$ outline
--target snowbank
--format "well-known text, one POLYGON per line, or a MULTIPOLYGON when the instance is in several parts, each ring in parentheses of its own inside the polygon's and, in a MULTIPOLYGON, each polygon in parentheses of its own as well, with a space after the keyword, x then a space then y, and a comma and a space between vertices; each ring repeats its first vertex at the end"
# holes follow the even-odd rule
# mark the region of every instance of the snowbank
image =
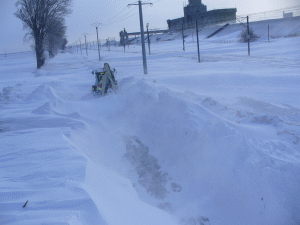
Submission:
POLYGON ((2 78, 0 100, 0 168, 1 191, 0 216, 1 224, 135 224, 187 224, 221 225, 228 224, 300 224, 299 190, 300 183, 299 122, 300 117, 299 92, 299 38, 279 39, 271 43, 259 42, 251 44, 251 57, 247 56, 246 45, 239 43, 221 44, 201 41, 201 64, 197 63, 197 51, 191 39, 186 43, 186 52, 182 52, 182 43, 177 40, 170 42, 152 44, 152 55, 148 56, 149 75, 143 76, 140 52, 140 46, 133 46, 124 54, 121 48, 101 51, 103 61, 99 64, 96 51, 90 51, 88 57, 70 53, 61 54, 47 61, 44 67, 37 72, 33 55, 16 55, 12 58, 7 57, 0 61, 2 78), (118 70, 119 91, 100 98, 90 93, 94 78, 90 71, 102 66, 105 61, 118 70))

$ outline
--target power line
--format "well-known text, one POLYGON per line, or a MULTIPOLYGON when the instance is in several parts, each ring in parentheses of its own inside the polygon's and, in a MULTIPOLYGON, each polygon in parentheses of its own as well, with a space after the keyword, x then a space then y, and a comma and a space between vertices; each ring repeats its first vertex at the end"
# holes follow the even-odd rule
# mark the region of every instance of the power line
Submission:
POLYGON ((107 26, 118 22, 126 19, 132 16, 137 14, 137 12, 134 13, 126 17, 124 17, 134 11, 137 7, 136 7, 134 8, 129 12, 122 17, 109 23, 103 25, 103 26, 107 26))
POLYGON ((152 3, 153 4, 161 1, 163 0, 159 0, 152 3))
MULTIPOLYGON (((125 7, 119 12, 114 16, 107 20, 102 23, 102 26, 106 26, 112 24, 121 20, 125 18, 124 17, 130 13, 131 12, 135 10, 133 9, 129 12, 117 19, 111 22, 110 21, 116 18, 120 15, 127 9, 129 8, 127 6, 125 7)), ((127 16, 125 19, 128 18, 127 16)))
POLYGON ((126 7, 122 9, 119 13, 116 13, 118 14, 114 16, 108 20, 103 23, 107 23, 111 20, 115 18, 121 14, 121 13, 127 9, 127 5, 126 7))
POLYGON ((237 19, 238 17, 242 17, 246 18, 246 16, 248 16, 250 17, 252 21, 258 21, 270 19, 282 18, 283 12, 286 13, 291 13, 295 14, 292 16, 299 16, 300 14, 300 5, 296 5, 296 6, 284 8, 279 9, 275 10, 262 12, 247 14, 241 15, 237 15, 237 19))

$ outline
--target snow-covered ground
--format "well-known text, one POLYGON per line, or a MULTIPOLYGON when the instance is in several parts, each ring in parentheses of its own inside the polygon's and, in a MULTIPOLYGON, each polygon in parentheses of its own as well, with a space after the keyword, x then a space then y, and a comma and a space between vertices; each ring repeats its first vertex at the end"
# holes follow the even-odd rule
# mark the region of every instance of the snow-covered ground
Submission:
POLYGON ((141 49, 139 45, 129 46, 124 54, 122 47, 101 50, 102 62, 98 61, 97 51, 89 49, 89 55, 66 52, 46 61, 46 65, 39 70, 35 69, 36 63, 33 53, 12 54, 0 59, 0 224, 37 224, 158 225, 193 224, 209 225, 238 225, 242 224, 257 225, 300 225, 300 37, 273 39, 269 42, 259 41, 251 44, 251 57, 247 55, 247 44, 237 43, 214 43, 213 38, 208 41, 200 39, 201 63, 197 61, 197 46, 190 35, 186 42, 186 51, 182 52, 182 43, 180 39, 168 42, 153 43, 148 61, 148 75, 143 75, 141 49), (111 67, 116 68, 119 90, 104 97, 96 97, 90 92, 95 79, 91 71, 102 66, 107 61, 111 67))

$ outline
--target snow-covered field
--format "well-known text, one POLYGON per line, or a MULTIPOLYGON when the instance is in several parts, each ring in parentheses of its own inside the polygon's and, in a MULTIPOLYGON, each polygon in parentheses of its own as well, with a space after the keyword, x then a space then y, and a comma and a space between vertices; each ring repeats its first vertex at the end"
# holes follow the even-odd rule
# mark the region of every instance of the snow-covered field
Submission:
POLYGON ((148 58, 148 75, 143 75, 141 49, 139 45, 129 46, 124 54, 121 47, 101 50, 102 62, 98 61, 97 51, 89 49, 89 55, 66 52, 46 61, 46 65, 40 70, 35 69, 36 63, 33 53, 12 54, 0 59, 0 224, 13 224, 130 225, 173 225, 177 224, 192 225, 198 224, 205 225, 300 225, 300 37, 273 39, 269 42, 259 41, 251 44, 251 56, 247 56, 247 44, 237 43, 213 43, 214 38, 200 43, 201 63, 197 62, 196 44, 190 35, 186 42, 186 51, 182 52, 182 40, 151 44, 151 54, 148 58), (90 71, 103 66, 104 61, 117 70, 118 92, 100 98, 92 95, 91 88, 95 80, 90 71))

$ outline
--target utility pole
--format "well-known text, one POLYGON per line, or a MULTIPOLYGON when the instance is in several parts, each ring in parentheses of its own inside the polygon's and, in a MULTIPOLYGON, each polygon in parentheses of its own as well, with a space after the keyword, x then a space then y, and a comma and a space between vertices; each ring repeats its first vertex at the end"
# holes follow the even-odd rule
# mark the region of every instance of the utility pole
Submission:
POLYGON ((108 51, 110 51, 110 45, 109 38, 108 36, 107 43, 108 51))
POLYGON ((81 56, 82 54, 81 41, 81 40, 79 37, 80 45, 80 46, 81 56))
POLYGON ((121 37, 124 49, 124 54, 125 52, 125 46, 126 48, 125 41, 125 34, 126 36, 125 30, 126 32, 125 28, 122 29, 124 30, 122 34, 121 32, 121 37))
POLYGON ((140 26, 141 36, 142 48, 143 62, 144 74, 146 75, 148 73, 147 68, 146 54, 145 47, 144 33, 143 20, 142 9, 142 5, 149 4, 152 6, 154 4, 150 3, 143 3, 139 0, 138 3, 139 4, 129 4, 128 6, 134 5, 138 5, 139 7, 140 26))
POLYGON ((98 32, 98 28, 101 24, 97 22, 93 24, 92 25, 96 27, 97 39, 98 53, 99 57, 99 61, 101 61, 100 53, 99 42, 98 32))
POLYGON ((88 57, 87 44, 86 39, 87 33, 83 33, 83 34, 85 38, 85 42, 86 54, 88 57))
POLYGON ((250 56, 250 37, 251 39, 250 35, 249 22, 249 16, 247 16, 247 32, 248 46, 248 56, 250 56))
POLYGON ((196 27, 197 41, 198 57, 198 61, 200 64, 200 54, 199 43, 198 30, 198 22, 196 19, 196 27))
POLYGON ((183 51, 185 51, 185 47, 184 42, 185 44, 184 35, 184 20, 182 20, 182 32, 183 46, 183 51))
POLYGON ((150 41, 148 27, 149 27, 149 23, 147 23, 147 32, 148 42, 149 56, 150 54, 150 41))

